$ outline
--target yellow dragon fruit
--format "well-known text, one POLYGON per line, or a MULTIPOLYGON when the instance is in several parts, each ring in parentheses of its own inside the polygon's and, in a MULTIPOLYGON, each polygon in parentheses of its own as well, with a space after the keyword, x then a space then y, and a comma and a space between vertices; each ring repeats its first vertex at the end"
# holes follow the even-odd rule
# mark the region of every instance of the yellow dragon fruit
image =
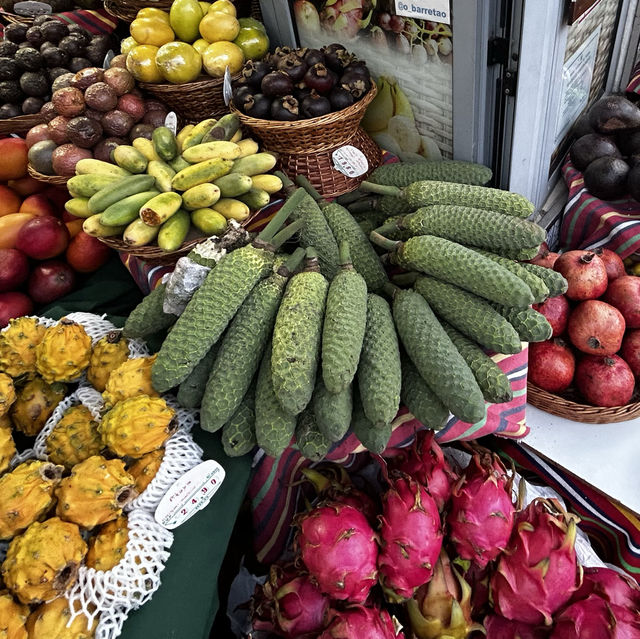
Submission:
POLYGON ((6 415, 10 407, 16 399, 16 393, 12 378, 8 375, 4 373, 0 373, 0 416, 6 415))
POLYGON ((0 334, 0 370, 14 378, 27 374, 36 373, 36 348, 42 339, 47 328, 43 325, 38 323, 35 318, 27 317, 22 317, 10 320, 8 329, 0 334))
POLYGON ((37 376, 30 380, 18 391, 17 398, 10 410, 10 415, 15 429, 28 436, 35 436, 40 432, 60 401, 65 397, 66 391, 65 385, 60 383, 48 384, 41 377, 37 376))
POLYGON ((12 540, 1 568, 1 574, 8 589, 24 604, 37 604, 57 597, 73 586, 77 578, 78 568, 87 551, 87 546, 81 536, 79 528, 74 524, 54 517, 41 523, 35 522, 29 526, 25 532, 12 540))
POLYGON ((160 448, 147 454, 136 460, 127 468, 127 472, 134 478, 136 491, 140 494, 146 489, 157 473, 164 457, 164 449, 160 448))
POLYGON ((78 378, 88 368, 91 352, 91 339, 82 325, 63 318, 57 325, 47 328, 41 341, 36 350, 36 367, 39 374, 49 383, 58 382, 69 382, 78 378))
POLYGON ((102 392, 104 391, 111 372, 127 360, 129 356, 129 351, 126 339, 122 338, 122 331, 110 331, 96 343, 93 348, 87 372, 87 379, 97 391, 102 392))
POLYGON ((89 539, 89 546, 85 562, 88 567, 101 571, 106 571, 111 569, 121 561, 125 554, 129 536, 128 533, 128 521, 126 516, 122 515, 116 519, 105 524, 99 528, 97 534, 89 539))
POLYGON ((97 424, 87 406, 80 404, 68 408, 46 439, 45 444, 49 460, 57 464, 62 464, 69 469, 93 455, 99 454, 103 446, 97 424))
POLYGON ((28 639, 28 633, 25 627, 25 623, 29 614, 29 610, 28 606, 16 602, 8 591, 0 591, 0 639, 28 639))
POLYGON ((117 455, 138 458, 163 446, 166 440, 176 429, 175 412, 162 398, 153 398, 146 395, 140 395, 117 403, 112 409, 105 414, 99 427, 101 432, 103 441, 107 447, 117 455))
POLYGON ((151 369, 157 355, 135 358, 125 361, 112 371, 107 382, 103 397, 106 409, 111 408, 117 403, 126 399, 142 395, 150 397, 158 397, 159 393, 154 390, 151 381, 151 369))
POLYGON ((12 471, 0 477, 0 503, 2 507, 0 511, 0 539, 9 539, 22 532, 32 523, 44 517, 54 503, 54 491, 62 476, 63 467, 44 461, 32 460, 20 464, 12 471))
POLYGON ((12 435, 12 426, 10 418, 7 415, 0 417, 0 475, 9 469, 10 462, 16 452, 16 447, 12 435))
MULTIPOLYGON (((29 639, 91 639, 94 635, 98 622, 96 618, 90 626, 87 617, 82 613, 76 616, 68 627, 71 614, 68 600, 64 597, 60 597, 52 601, 38 606, 29 616, 26 623, 29 639)), ((75 603, 76 609, 80 605, 75 603)))

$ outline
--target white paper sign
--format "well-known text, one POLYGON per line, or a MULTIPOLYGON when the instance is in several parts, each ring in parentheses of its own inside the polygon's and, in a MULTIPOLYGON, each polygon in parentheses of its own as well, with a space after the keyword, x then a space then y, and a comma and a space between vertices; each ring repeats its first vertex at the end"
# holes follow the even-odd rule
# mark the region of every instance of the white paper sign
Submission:
POLYGON ((360 150, 355 147, 350 145, 346 145, 337 149, 332 153, 332 157, 334 168, 350 178, 354 178, 366 173, 369 167, 368 161, 365 155, 360 150))
POLYGON ((225 477, 225 472, 222 466, 214 460, 206 460, 190 470, 177 480, 162 498, 155 511, 155 520, 160 524, 168 529, 173 529, 179 526, 205 507, 220 487, 225 477))
POLYGON ((178 125, 176 112, 170 111, 167 115, 165 119, 165 125, 175 136, 177 133, 177 125, 178 125))
POLYGON ((451 24, 450 0, 395 0, 395 13, 400 16, 410 17, 415 18, 448 24, 451 24))

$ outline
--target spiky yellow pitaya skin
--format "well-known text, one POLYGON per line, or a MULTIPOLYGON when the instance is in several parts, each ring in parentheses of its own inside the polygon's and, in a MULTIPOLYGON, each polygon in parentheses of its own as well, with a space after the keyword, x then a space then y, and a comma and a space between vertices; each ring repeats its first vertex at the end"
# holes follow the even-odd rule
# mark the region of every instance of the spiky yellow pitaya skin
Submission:
POLYGON ((92 351, 87 372, 87 379, 97 391, 102 392, 104 391, 111 372, 127 360, 129 356, 129 351, 126 339, 122 338, 122 331, 110 331, 95 344, 92 351))
POLYGON ((49 384, 37 375, 18 390, 17 398, 11 407, 9 413, 15 429, 28 436, 35 436, 40 432, 60 401, 66 396, 66 385, 59 383, 49 384))
POLYGON ((6 415, 0 417, 0 476, 9 469, 10 461, 16 453, 16 448, 12 434, 12 424, 10 418, 6 415))
POLYGON ((98 530, 96 535, 90 538, 88 551, 85 560, 86 565, 91 568, 102 571, 110 570, 122 560, 126 552, 126 547, 129 539, 128 530, 128 521, 126 516, 122 515, 116 519, 101 526, 98 530))
POLYGON ((45 444, 49 460, 57 464, 61 464, 69 469, 93 455, 98 455, 103 447, 97 423, 86 406, 79 404, 68 408, 46 439, 45 444))
POLYGON ((158 397, 159 393, 154 390, 151 381, 151 369, 157 355, 133 358, 126 361, 113 370, 107 382, 103 397, 107 409, 126 399, 142 395, 150 397, 158 397))
POLYGON ((10 407, 16 400, 16 394, 13 380, 9 375, 0 372, 0 416, 7 414, 10 407))
POLYGON ((108 460, 99 455, 94 455, 73 467, 70 476, 63 479, 56 490, 57 505, 56 516, 88 529, 115 519, 122 514, 122 508, 137 495, 134 488, 134 479, 126 472, 124 461, 117 459, 108 460))
POLYGON ((77 570, 87 551, 87 546, 81 536, 78 526, 54 517, 42 522, 35 522, 29 526, 25 532, 12 540, 1 568, 1 574, 8 589, 24 604, 36 604, 50 600, 62 594, 74 584, 77 578, 77 570))
POLYGON ((22 532, 32 523, 43 518, 52 506, 55 499, 54 495, 55 489, 60 482, 64 468, 51 463, 37 460, 32 460, 20 464, 12 471, 0 477, 0 535, 0 539, 9 539, 22 532))
POLYGON ((36 348, 43 338, 46 329, 44 325, 38 323, 35 318, 27 317, 21 317, 10 320, 8 329, 0 334, 0 370, 14 378, 27 374, 33 374, 36 370, 36 348))
POLYGON ((137 459, 148 453, 161 447, 174 431, 176 426, 174 419, 175 411, 161 398, 150 397, 146 395, 139 395, 117 403, 112 409, 105 414, 99 427, 102 435, 103 443, 113 452, 120 457, 129 456, 137 459))
POLYGON ((70 382, 77 379, 88 367, 91 354, 91 339, 82 325, 63 318, 57 325, 47 328, 41 341, 36 350, 36 370, 48 383, 59 382, 70 382))
MULTIPOLYGON (((28 617, 26 624, 29 639, 91 639, 94 635, 98 622, 97 617, 90 625, 88 618, 82 613, 76 616, 67 628, 71 613, 68 600, 64 597, 60 597, 52 601, 38 606, 28 617)), ((76 602, 75 606, 80 606, 76 602)))
POLYGON ((16 602, 8 591, 0 591, 0 639, 28 639, 28 633, 25 627, 25 623, 30 612, 28 606, 16 602))
POLYGON ((157 473, 164 457, 164 447, 144 455, 140 458, 135 460, 126 470, 134 477, 136 490, 140 494, 146 489, 157 473))

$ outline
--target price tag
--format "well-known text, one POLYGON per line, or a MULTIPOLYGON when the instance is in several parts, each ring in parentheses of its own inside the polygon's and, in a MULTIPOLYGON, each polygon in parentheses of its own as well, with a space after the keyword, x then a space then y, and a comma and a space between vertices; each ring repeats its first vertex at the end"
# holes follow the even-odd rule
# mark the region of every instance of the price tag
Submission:
POLYGON ((350 145, 346 145, 337 149, 332 153, 332 157, 334 168, 349 177, 354 178, 365 174, 368 170, 369 166, 367 158, 360 150, 355 147, 350 145))
POLYGON ((173 134, 176 135, 178 125, 176 112, 170 111, 167 115, 165 119, 165 126, 172 131, 173 134))
POLYGON ((162 498, 155 511, 155 520, 168 529, 174 529, 185 522, 200 510, 206 507, 210 500, 220 487, 225 477, 225 472, 222 466, 214 460, 206 460, 190 470, 177 480, 162 498))
POLYGON ((230 73, 228 65, 225 70, 223 82, 223 98, 227 107, 231 101, 232 95, 231 75, 230 73))
POLYGON ((114 51, 110 49, 106 54, 103 63, 103 69, 108 69, 110 66, 112 60, 115 56, 115 55, 114 51))

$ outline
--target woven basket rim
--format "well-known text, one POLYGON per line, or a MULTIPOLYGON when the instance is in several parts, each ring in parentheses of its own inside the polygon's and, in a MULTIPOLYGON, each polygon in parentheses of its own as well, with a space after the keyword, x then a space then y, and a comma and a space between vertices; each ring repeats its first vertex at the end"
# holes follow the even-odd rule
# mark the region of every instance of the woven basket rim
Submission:
POLYGON ((528 403, 548 413, 581 423, 600 424, 617 423, 631 420, 640 417, 640 402, 633 402, 622 406, 610 407, 600 407, 579 403, 549 392, 528 381, 527 398, 528 403))
POLYGON ((27 165, 28 172, 33 178, 39 181, 55 185, 66 185, 67 182, 70 176, 46 175, 39 172, 34 169, 31 164, 27 165))
POLYGON ((45 122, 44 117, 39 113, 34 114, 25 114, 11 118, 0 120, 0 134, 7 134, 15 132, 24 132, 36 125, 45 122))
POLYGON ((210 76, 204 76, 201 74, 197 79, 190 82, 178 84, 166 83, 152 83, 138 82, 138 86, 142 89, 152 91, 155 89, 164 92, 174 92, 179 93, 184 92, 185 89, 194 91, 209 86, 217 86, 223 83, 224 79, 210 76))

